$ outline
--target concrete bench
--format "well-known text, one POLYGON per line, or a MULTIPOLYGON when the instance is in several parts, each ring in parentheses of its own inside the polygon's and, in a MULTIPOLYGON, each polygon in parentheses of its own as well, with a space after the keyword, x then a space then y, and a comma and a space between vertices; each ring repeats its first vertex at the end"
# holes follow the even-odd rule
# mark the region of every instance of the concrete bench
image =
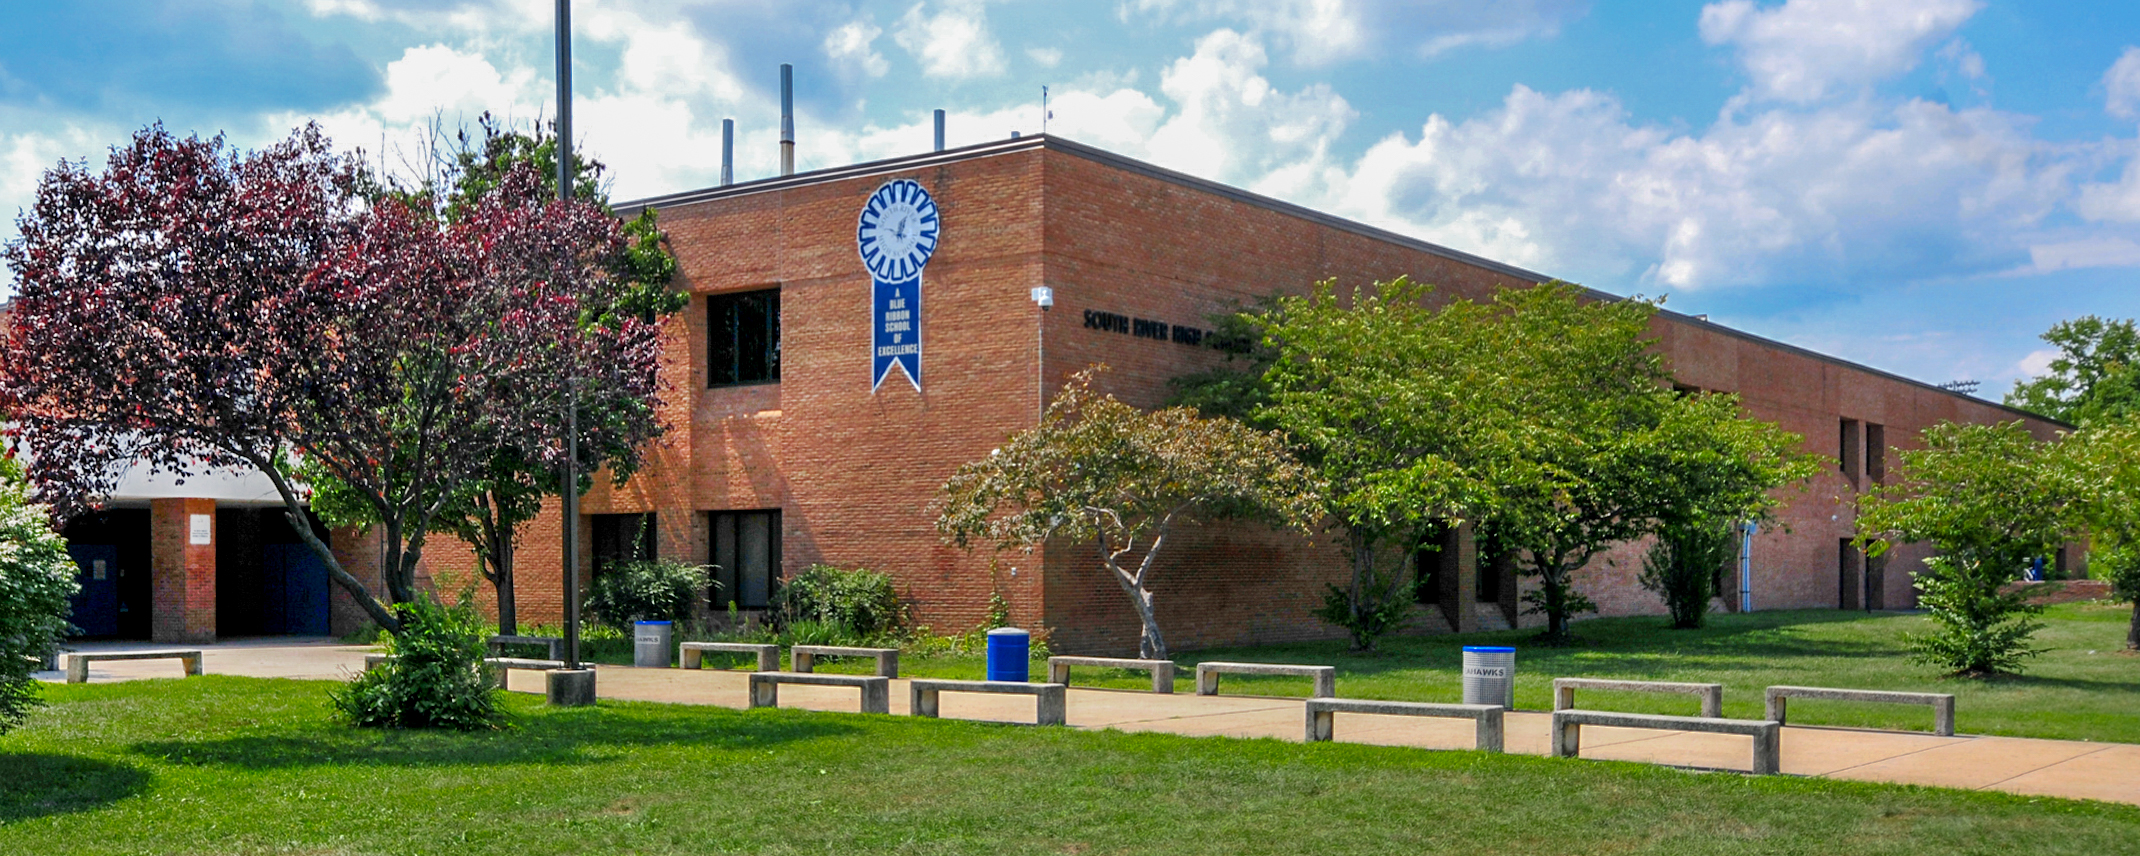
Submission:
POLYGON ((1334 714, 1340 712, 1386 715, 1455 718, 1468 718, 1475 721, 1475 748, 1480 751, 1503 752, 1505 709, 1498 705, 1430 703, 1354 699, 1312 698, 1306 702, 1306 738, 1308 742, 1331 741, 1334 737, 1334 714))
POLYGON ((871 657, 876 660, 876 675, 885 678, 898 678, 898 648, 871 648, 816 645, 795 645, 790 648, 791 672, 812 673, 815 658, 825 656, 871 657))
POLYGON ((557 637, 514 635, 493 635, 487 640, 492 657, 502 657, 504 645, 543 645, 547 647, 549 660, 564 660, 564 639, 557 637))
POLYGON ((1066 685, 1061 683, 1042 683, 929 679, 915 679, 910 682, 910 713, 915 716, 938 717, 939 694, 943 692, 961 692, 1036 695, 1036 725, 1062 725, 1066 723, 1066 685))
POLYGON ((1901 704, 1923 704, 1932 707, 1935 719, 1934 732, 1937 736, 1950 737, 1955 735, 1955 696, 1948 694, 1792 686, 1771 686, 1765 689, 1766 718, 1779 722, 1786 722, 1786 699, 1791 698, 1901 704))
POLYGON ((197 650, 181 650, 129 652, 72 653, 67 655, 66 684, 85 683, 88 677, 88 667, 91 662, 161 659, 181 659, 185 677, 202 675, 202 651, 197 650))
POLYGON ((1050 683, 1069 684, 1070 666, 1084 666, 1149 671, 1152 676, 1152 691, 1158 693, 1173 694, 1175 664, 1169 660, 1156 660, 1071 656, 1053 656, 1047 662, 1050 683))
POLYGON ((777 671, 779 662, 778 646, 773 644, 753 643, 684 642, 679 644, 680 667, 686 669, 697 669, 702 667, 702 655, 707 652, 743 653, 756 655, 756 671, 777 671))
POLYGON ((1578 689, 1687 694, 1699 696, 1701 705, 1701 716, 1707 718, 1721 718, 1723 685, 1714 683, 1696 683, 1570 678, 1556 678, 1553 682, 1555 711, 1574 708, 1574 692, 1578 689))
POLYGON ((484 659, 484 664, 492 668, 497 686, 503 688, 507 686, 508 672, 513 669, 547 671, 566 669, 566 664, 561 660, 493 657, 484 659))
POLYGON ((1552 753, 1554 757, 1579 757, 1579 727, 1585 725, 1748 735, 1753 738, 1752 773, 1759 775, 1774 775, 1779 769, 1781 723, 1773 720, 1762 721, 1566 709, 1551 713, 1552 753))
POLYGON ((1335 670, 1330 666, 1230 662, 1203 662, 1196 665, 1197 695, 1216 695, 1218 691, 1218 678, 1221 673, 1256 675, 1281 675, 1313 678, 1315 683, 1312 697, 1325 698, 1334 696, 1335 670))
POLYGON ((890 678, 883 676, 870 676, 792 672, 755 672, 750 674, 750 708, 777 707, 778 685, 786 684, 856 687, 860 690, 860 713, 888 714, 890 678))

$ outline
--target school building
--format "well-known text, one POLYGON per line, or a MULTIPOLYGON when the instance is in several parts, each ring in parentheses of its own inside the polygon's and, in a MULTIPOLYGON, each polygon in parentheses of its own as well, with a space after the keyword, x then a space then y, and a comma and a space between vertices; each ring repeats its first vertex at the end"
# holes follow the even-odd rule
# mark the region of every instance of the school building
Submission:
MULTIPOLYGON (((1168 378, 1217 365, 1221 357, 1200 342, 1212 312, 1277 291, 1299 293, 1325 278, 1353 285, 1407 275, 1446 296, 1488 300, 1495 289, 1554 278, 1052 137, 1034 136, 663 196, 619 206, 620 216, 658 208, 692 302, 665 327, 663 436, 640 473, 620 489, 603 482, 582 502, 580 575, 609 558, 656 555, 720 566, 715 604, 761 609, 784 577, 818 562, 890 572, 918 622, 949 633, 983 621, 993 592, 1008 601, 1016 624, 1049 632, 1057 651, 1108 655, 1135 651, 1138 625, 1124 595, 1083 543, 1056 543, 1031 553, 956 549, 938 538, 933 503, 947 476, 1035 422, 1048 397, 1075 371, 1105 362, 1100 387, 1140 407, 1164 402, 1168 378)), ((1802 490, 1786 490, 1780 523, 1748 537, 1740 568, 1724 575, 1723 607, 1894 609, 1914 604, 1908 571, 1927 552, 1908 546, 1870 563, 1851 547, 1853 494, 1883 480, 1895 453, 1936 422, 2024 421, 2043 438, 2062 426, 2031 414, 1691 317, 1661 311, 1652 329, 1678 385, 1740 394, 1749 413, 1804 436, 1809 449, 1840 461, 1802 490)), ((169 568, 114 602, 171 620, 119 622, 118 634, 174 639, 305 631, 319 601, 279 545, 295 539, 241 502, 170 496, 135 509, 119 500, 109 522, 67 533, 81 548, 110 542, 119 562, 169 568), (185 544, 181 513, 220 526, 207 545, 185 544), (243 528, 249 546, 223 548, 243 528)), ((1171 541, 1154 572, 1155 601, 1171 645, 1182 650, 1341 636, 1312 616, 1326 585, 1350 574, 1338 543, 1230 524, 1193 529, 1171 541)), ((1486 563, 1459 536, 1423 566, 1415 632, 1443 632, 1539 623, 1517 611, 1522 579, 1486 563)), ((560 523, 553 508, 528 528, 516 562, 521 622, 555 623, 561 614, 560 523)), ((1640 545, 1624 545, 1576 575, 1605 616, 1660 612, 1661 602, 1637 585, 1640 545)), ((433 585, 451 593, 479 581, 464 548, 435 535, 425 555, 433 585)), ((367 535, 335 531, 332 543, 361 575, 376 552, 367 535)), ((325 595, 328 630, 346 633, 364 620, 344 594, 325 595)))

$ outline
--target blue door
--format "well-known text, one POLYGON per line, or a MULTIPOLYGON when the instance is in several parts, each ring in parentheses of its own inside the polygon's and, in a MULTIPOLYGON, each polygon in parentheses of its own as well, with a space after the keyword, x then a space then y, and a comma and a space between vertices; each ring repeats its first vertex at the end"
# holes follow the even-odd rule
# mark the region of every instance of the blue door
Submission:
POLYGON ((69 552, 78 566, 79 590, 73 599, 71 620, 78 628, 81 636, 114 636, 118 634, 118 551, 115 545, 69 545, 69 552))
POLYGON ((262 547, 263 605, 263 631, 273 634, 321 636, 329 634, 329 580, 325 565, 308 545, 302 544, 269 544, 262 547))

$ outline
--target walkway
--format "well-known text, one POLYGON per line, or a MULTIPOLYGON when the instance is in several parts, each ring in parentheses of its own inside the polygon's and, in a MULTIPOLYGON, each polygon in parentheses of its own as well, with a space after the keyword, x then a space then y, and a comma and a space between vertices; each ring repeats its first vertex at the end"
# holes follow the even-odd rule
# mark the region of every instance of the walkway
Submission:
MULTIPOLYGON (((1967 735, 1945 738, 1922 733, 1788 726, 1782 732, 1782 772, 1788 774, 2100 800, 2140 805, 2140 745, 1967 735)), ((1072 687, 1067 709, 1070 726, 1186 735, 1303 740, 1304 718, 1302 699, 1246 696, 1206 697, 1072 687)), ((368 647, 274 639, 204 645, 204 671, 217 674, 308 679, 341 679, 360 670, 368 647)), ((1582 757, 1746 771, 1751 757, 1748 737, 1596 727, 1583 728, 1582 757)), ((746 707, 748 672, 598 667, 598 692, 601 698, 746 707)), ((1334 725, 1338 741, 1440 749, 1469 749, 1473 735, 1470 721, 1340 713, 1334 725)), ((1029 697, 949 693, 939 700, 943 717, 996 721, 1031 721, 1033 701, 1029 697)), ((1506 750, 1514 753, 1549 754, 1549 714, 1517 711, 1506 722, 1506 750)), ((780 688, 782 706, 835 711, 855 709, 855 690, 791 685, 780 688)), ((178 676, 177 661, 127 661, 93 664, 91 682, 178 676)), ((539 672, 513 672, 508 689, 540 694, 545 677, 539 672)), ((891 697, 893 714, 906 715, 909 701, 905 680, 895 680, 891 697)), ((82 650, 152 650, 163 646, 130 643, 81 645, 82 650)), ((57 681, 59 672, 40 673, 57 681)))

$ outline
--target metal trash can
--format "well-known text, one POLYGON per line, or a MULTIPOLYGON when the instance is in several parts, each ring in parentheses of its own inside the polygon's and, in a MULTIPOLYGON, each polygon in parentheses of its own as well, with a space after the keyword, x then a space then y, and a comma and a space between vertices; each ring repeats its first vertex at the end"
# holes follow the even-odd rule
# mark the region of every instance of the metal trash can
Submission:
POLYGON ((1515 649, 1511 647, 1483 646, 1465 646, 1462 650, 1462 678, 1463 704, 1492 704, 1512 709, 1515 666, 1515 649))
POLYGON ((1030 633, 1021 629, 1004 627, 992 629, 987 632, 986 653, 986 679, 991 681, 1029 682, 1029 667, 1030 633))
POLYGON ((672 661, 673 641, 673 624, 669 621, 636 621, 635 629, 634 665, 640 667, 669 667, 672 661))

